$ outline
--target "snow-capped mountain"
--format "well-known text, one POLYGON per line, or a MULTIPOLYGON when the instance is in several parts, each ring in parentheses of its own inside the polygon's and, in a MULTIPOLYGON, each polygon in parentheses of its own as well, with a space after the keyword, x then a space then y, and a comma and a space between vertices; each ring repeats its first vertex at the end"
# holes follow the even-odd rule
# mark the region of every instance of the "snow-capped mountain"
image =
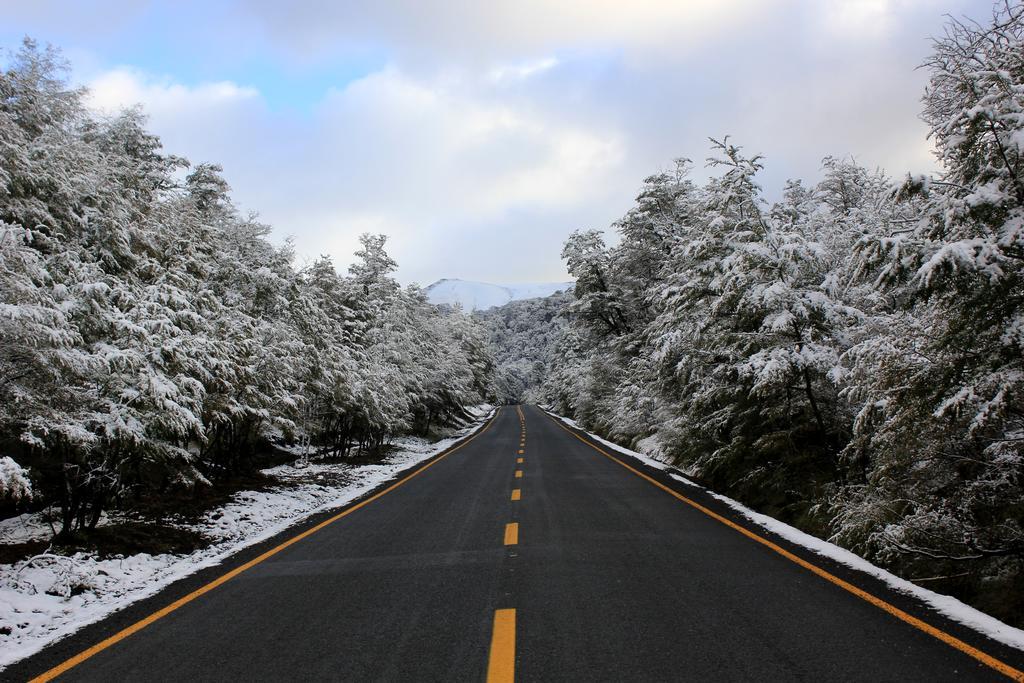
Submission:
POLYGON ((511 301, 548 296, 574 286, 573 282, 551 283, 533 283, 505 285, 455 279, 441 279, 425 289, 430 302, 436 304, 461 304, 465 311, 481 310, 503 305, 511 301))

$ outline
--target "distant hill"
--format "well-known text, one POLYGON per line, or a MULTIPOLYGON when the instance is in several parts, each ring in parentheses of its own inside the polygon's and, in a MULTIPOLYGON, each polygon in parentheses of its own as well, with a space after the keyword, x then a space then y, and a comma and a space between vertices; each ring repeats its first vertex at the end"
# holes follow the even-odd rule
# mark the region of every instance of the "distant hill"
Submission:
POLYGON ((459 303, 468 312, 487 309, 505 304, 511 301, 543 297, 571 288, 574 282, 550 283, 535 283, 503 285, 456 279, 441 279, 425 289, 430 303, 452 305, 459 303))

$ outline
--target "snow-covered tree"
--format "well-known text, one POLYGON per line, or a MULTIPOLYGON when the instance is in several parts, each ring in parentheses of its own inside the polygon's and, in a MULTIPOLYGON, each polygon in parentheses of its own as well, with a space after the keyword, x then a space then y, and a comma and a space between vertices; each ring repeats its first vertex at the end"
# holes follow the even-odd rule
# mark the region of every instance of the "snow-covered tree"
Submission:
POLYGON ((131 496, 152 495, 171 487, 192 487, 257 466, 257 455, 273 441, 297 440, 345 454, 353 448, 376 448, 404 429, 452 423, 489 390, 493 369, 480 327, 469 318, 443 316, 415 287, 403 290, 391 276, 397 265, 385 252, 385 236, 364 236, 349 276, 340 276, 328 259, 296 271, 290 244, 276 246, 267 241, 270 227, 236 211, 220 167, 165 155, 138 109, 104 119, 82 106, 83 92, 66 87, 58 54, 28 41, 0 77, 0 444, 20 469, 30 465, 37 496, 61 507, 63 536, 94 527, 105 509, 131 496))
POLYGON ((1024 495, 1024 276, 1024 141, 1024 9, 1010 3, 997 9, 989 26, 952 20, 926 65, 932 75, 923 110, 944 169, 936 178, 908 177, 900 195, 920 208, 917 219, 884 231, 861 245, 865 271, 875 276, 878 291, 893 302, 877 332, 850 350, 854 371, 850 389, 862 402, 849 452, 864 468, 864 480, 846 488, 839 499, 837 529, 840 536, 890 556, 902 555, 911 560, 971 562, 993 575, 1019 576, 1024 558, 1024 536, 1019 507, 1024 495))
MULTIPOLYGON (((536 391, 545 379, 547 368, 552 359, 554 348, 567 324, 566 307, 573 297, 568 292, 559 292, 548 297, 513 301, 501 306, 474 312, 473 317, 482 322, 488 333, 488 343, 493 349, 493 361, 497 368, 494 391, 502 402, 513 403, 536 399, 536 391)), ((484 370, 481 375, 487 377, 484 370)))
POLYGON ((609 248, 598 230, 574 233, 562 253, 577 282, 574 301, 566 309, 568 325, 553 347, 539 391, 541 399, 605 435, 666 457, 712 485, 907 572, 960 579, 942 585, 1009 617, 1024 591, 1024 529, 1019 502, 1024 498, 1024 198, 1024 10, 1015 3, 1001 3, 988 24, 952 20, 926 65, 932 75, 923 106, 943 170, 935 177, 909 176, 901 185, 848 159, 825 157, 818 183, 789 182, 776 202, 767 202, 756 180, 763 162, 726 140, 713 142, 712 177, 702 184, 689 182, 682 162, 676 172, 649 177, 633 209, 613 225, 622 239, 609 248))

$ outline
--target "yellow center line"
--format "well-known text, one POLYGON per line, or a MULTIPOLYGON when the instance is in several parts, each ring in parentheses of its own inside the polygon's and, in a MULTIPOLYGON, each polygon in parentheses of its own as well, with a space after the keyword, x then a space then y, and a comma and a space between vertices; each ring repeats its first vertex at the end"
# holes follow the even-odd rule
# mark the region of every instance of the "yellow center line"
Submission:
POLYGON ((521 489, 513 489, 511 493, 511 500, 513 501, 517 501, 521 499, 521 489))
POLYGON ((523 454, 525 451, 525 449, 519 449, 518 452, 519 454, 523 454))
POLYGON ((514 522, 506 524, 504 536, 504 545, 517 545, 518 543, 519 524, 514 522))
POLYGON ((911 615, 888 602, 851 584, 820 567, 791 553, 772 541, 720 515, 618 459, 566 427, 561 421, 549 415, 557 425, 577 439, 634 474, 668 493, 682 502, 777 553, 787 559, 908 624, 928 634, 1014 680, 1024 682, 1024 671, 1019 670, 941 630, 911 615))
POLYGON ((514 682, 515 662, 516 609, 500 609, 495 611, 487 675, 487 683, 510 683, 514 682))
POLYGON ((524 458, 522 457, 518 457, 516 461, 518 463, 516 464, 521 464, 524 462, 524 458))
POLYGON ((233 578, 333 523, 351 514, 396 489, 463 447, 485 432, 496 421, 500 407, 488 423, 479 431, 413 472, 383 490, 279 544, 251 560, 228 572, 157 611, 114 634, 63 662, 31 680, 31 683, 42 683, 53 679, 115 644, 225 583, 233 578))
POLYGON ((515 473, 515 478, 522 478, 523 474, 522 470, 516 470, 515 473))

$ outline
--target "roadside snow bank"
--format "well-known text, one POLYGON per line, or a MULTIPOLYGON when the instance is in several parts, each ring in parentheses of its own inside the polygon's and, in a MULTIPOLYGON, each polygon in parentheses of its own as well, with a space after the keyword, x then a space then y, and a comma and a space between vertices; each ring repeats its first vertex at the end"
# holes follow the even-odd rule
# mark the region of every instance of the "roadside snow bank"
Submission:
MULTIPOLYGON (((65 556, 46 553, 14 565, 0 565, 0 669, 41 650, 45 646, 132 603, 155 594, 168 585, 203 568, 213 566, 238 551, 273 536, 313 514, 341 507, 409 468, 437 454, 480 429, 493 408, 485 405, 471 409, 476 422, 448 438, 435 442, 409 437, 396 441, 396 450, 384 463, 359 466, 317 463, 284 465, 263 471, 281 480, 283 485, 266 491, 238 492, 230 503, 209 512, 198 524, 187 527, 214 539, 212 545, 187 555, 152 555, 144 553, 121 558, 100 559, 88 552, 65 556)), ((8 543, 48 537, 49 527, 36 515, 25 515, 0 522, 0 539, 8 543)))
POLYGON ((1013 627, 952 597, 926 589, 876 566, 853 552, 809 534, 766 515, 754 511, 726 496, 713 492, 674 472, 676 468, 658 459, 617 445, 585 430, 574 421, 544 408, 545 412, 554 418, 586 434, 592 440, 658 469, 668 471, 669 476, 686 485, 705 492, 738 512, 752 522, 785 539, 844 565, 877 578, 896 590, 920 600, 948 618, 971 628, 1005 645, 1024 650, 1024 630, 1013 627))

